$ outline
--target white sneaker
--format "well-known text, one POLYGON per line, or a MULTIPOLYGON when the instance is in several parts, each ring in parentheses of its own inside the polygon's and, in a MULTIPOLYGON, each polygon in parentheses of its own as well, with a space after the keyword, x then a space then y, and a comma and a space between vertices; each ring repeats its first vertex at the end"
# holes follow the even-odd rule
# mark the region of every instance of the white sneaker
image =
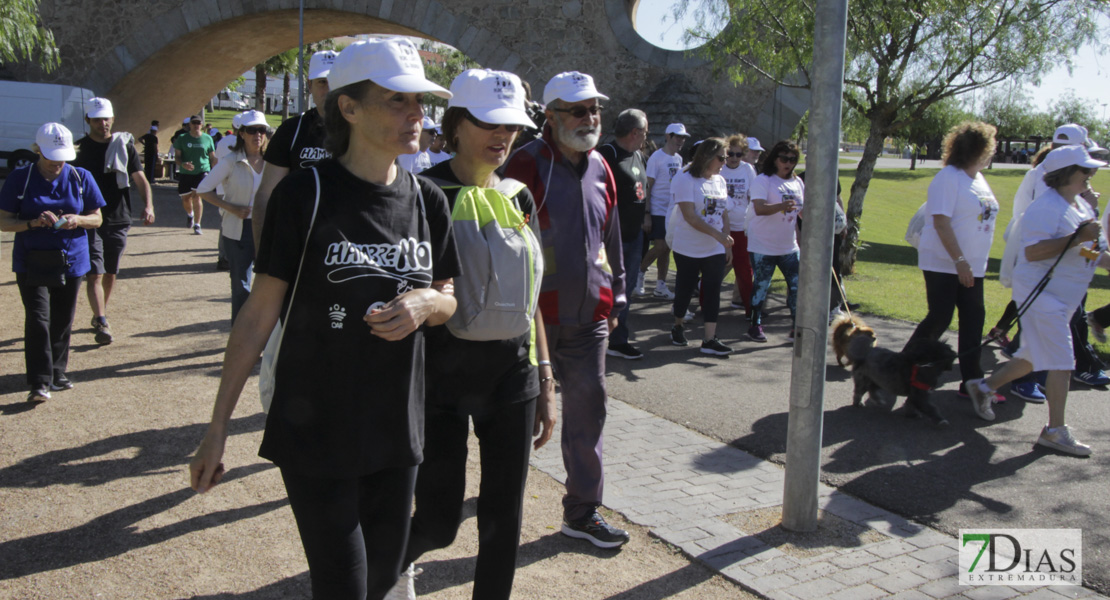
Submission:
POLYGON ((675 294, 668 289, 665 284, 657 285, 657 286, 653 293, 653 297, 671 300, 675 299, 675 294))
POLYGON ((1051 432, 1047 424, 1042 430, 1035 444, 1055 449, 1062 452, 1078 456, 1090 456, 1092 452, 1091 447, 1076 440, 1072 435, 1068 426, 1064 425, 1055 429, 1056 430, 1051 432))
POLYGON ((395 584, 384 597, 384 600, 416 600, 414 584, 414 577, 422 573, 422 569, 414 567, 414 564, 410 564, 402 573, 395 584))
POLYGON ((994 392, 984 392, 979 384, 984 380, 980 378, 966 381, 964 386, 973 404, 973 409, 978 416, 985 420, 992 421, 996 418, 991 406, 994 392))
POLYGON ((646 273, 642 272, 638 272, 636 284, 634 287, 633 294, 636 296, 645 296, 645 291, 644 286, 646 273))
POLYGON ((694 310, 687 310, 687 311, 683 318, 683 322, 686 323, 692 322, 695 317, 695 313, 696 314, 694 310))

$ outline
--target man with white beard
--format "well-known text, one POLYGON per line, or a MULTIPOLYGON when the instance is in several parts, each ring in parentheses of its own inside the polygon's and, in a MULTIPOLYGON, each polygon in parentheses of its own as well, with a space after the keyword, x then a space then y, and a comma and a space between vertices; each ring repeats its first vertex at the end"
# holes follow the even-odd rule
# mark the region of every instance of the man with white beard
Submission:
POLYGON ((605 365, 607 340, 626 301, 621 239, 614 178, 604 158, 594 150, 601 136, 601 101, 609 99, 596 90, 592 76, 570 71, 551 78, 544 90, 546 124, 541 137, 521 147, 508 162, 504 175, 527 184, 535 199, 545 261, 545 273, 539 298, 553 370, 561 385, 563 410, 562 453, 567 474, 562 533, 609 549, 628 542, 628 532, 609 526, 597 511, 603 499, 602 431, 606 415, 605 365))

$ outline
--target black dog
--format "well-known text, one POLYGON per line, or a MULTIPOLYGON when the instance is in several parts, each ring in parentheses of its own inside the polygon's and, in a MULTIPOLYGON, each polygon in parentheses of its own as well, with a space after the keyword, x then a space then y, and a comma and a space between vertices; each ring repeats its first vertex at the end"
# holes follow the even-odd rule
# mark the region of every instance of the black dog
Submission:
POLYGON ((855 386, 852 404, 861 405, 864 394, 869 394, 869 404, 887 405, 876 397, 875 391, 882 390, 895 396, 907 396, 907 417, 915 417, 922 413, 930 417, 939 425, 945 426, 949 424, 932 403, 930 397, 930 390, 934 388, 942 374, 951 368, 957 357, 956 353, 946 342, 924 339, 912 340, 901 353, 871 345, 874 340, 867 338, 853 338, 849 344, 847 351, 855 386))

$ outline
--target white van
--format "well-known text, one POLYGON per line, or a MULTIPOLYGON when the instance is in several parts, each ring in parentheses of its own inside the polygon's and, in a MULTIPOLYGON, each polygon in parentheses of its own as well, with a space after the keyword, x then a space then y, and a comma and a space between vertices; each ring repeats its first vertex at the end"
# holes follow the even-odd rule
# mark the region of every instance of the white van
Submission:
POLYGON ((46 122, 58 122, 66 126, 73 134, 75 140, 87 133, 87 127, 84 121, 85 102, 95 96, 93 92, 87 89, 67 85, 0 81, 0 166, 5 166, 11 170, 35 160, 35 155, 31 150, 37 130, 46 122))
POLYGON ((238 111, 245 111, 249 109, 248 103, 244 100, 241 94, 235 91, 229 91, 225 89, 219 92, 217 96, 213 97, 210 103, 214 110, 228 109, 238 111))

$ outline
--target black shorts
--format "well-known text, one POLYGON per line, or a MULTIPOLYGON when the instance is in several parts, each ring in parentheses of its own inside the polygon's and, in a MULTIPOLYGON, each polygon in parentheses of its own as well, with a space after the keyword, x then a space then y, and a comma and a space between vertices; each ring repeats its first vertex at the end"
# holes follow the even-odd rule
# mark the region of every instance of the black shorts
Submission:
POLYGON ((119 264, 127 243, 127 235, 130 225, 126 224, 120 225, 105 224, 98 228, 87 230, 90 262, 91 267, 90 274, 118 274, 119 264))
POLYGON ((652 226, 651 239, 654 240, 666 240, 666 216, 661 216, 651 215, 652 226))
POLYGON ((207 173, 191 174, 182 173, 179 170, 178 175, 178 194, 183 196, 192 192, 197 188, 207 173))

